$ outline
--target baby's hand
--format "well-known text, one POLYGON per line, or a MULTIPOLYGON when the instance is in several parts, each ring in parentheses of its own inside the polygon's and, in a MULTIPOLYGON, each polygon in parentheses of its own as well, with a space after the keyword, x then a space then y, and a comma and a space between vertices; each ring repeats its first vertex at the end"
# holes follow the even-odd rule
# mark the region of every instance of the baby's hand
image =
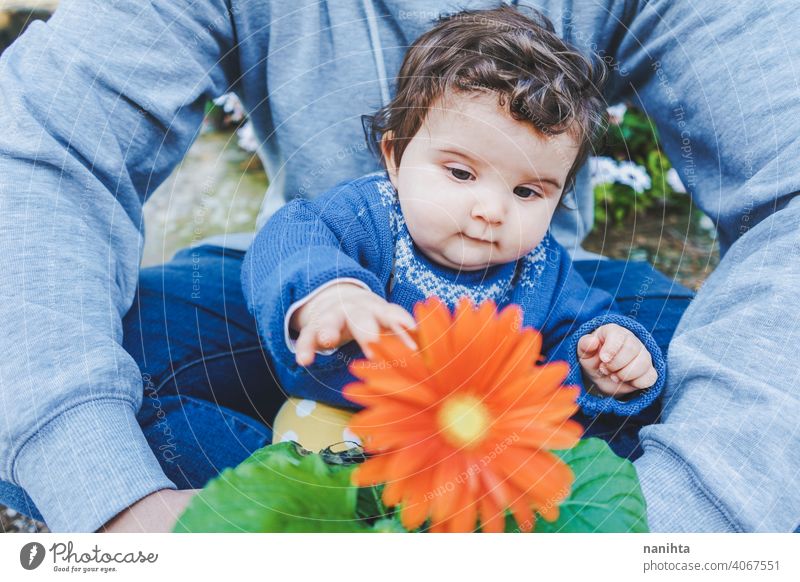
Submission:
POLYGON ((388 302, 376 294, 354 283, 338 283, 323 290, 294 312, 290 321, 290 327, 300 333, 295 344, 296 360, 299 365, 308 367, 314 360, 317 349, 337 348, 353 340, 357 341, 366 357, 372 357, 368 344, 376 341, 382 328, 386 328, 400 337, 409 348, 416 350, 417 346, 406 330, 416 328, 416 323, 412 316, 402 307, 388 302))
POLYGON ((653 365, 650 353, 638 338, 630 330, 615 324, 607 324, 598 328, 593 332, 580 338, 577 347, 577 353, 581 367, 588 378, 602 394, 617 397, 652 386, 658 378, 658 374, 653 365))

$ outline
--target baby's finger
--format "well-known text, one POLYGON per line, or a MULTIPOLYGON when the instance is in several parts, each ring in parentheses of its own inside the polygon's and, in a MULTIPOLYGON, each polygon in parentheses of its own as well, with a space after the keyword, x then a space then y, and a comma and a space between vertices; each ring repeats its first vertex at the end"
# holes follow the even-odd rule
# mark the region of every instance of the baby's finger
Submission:
POLYGON ((389 308, 386 312, 392 314, 395 318, 395 320, 399 322, 407 329, 413 330, 417 328, 417 323, 412 314, 398 304, 389 304, 389 308))
POLYGON ((623 369, 635 360, 643 350, 646 354, 647 351, 643 344, 634 336, 630 333, 626 333, 627 337, 611 361, 607 362, 606 366, 611 373, 619 371, 623 369))
POLYGON ((317 345, 322 349, 329 349, 338 347, 340 344, 341 334, 341 330, 336 326, 327 323, 320 326, 316 334, 317 345))
POLYGON ((413 317, 397 305, 398 309, 389 309, 385 311, 381 311, 377 312, 380 322, 382 326, 389 329, 401 339, 410 350, 418 350, 417 344, 407 330, 408 329, 409 319, 413 322, 413 317), (404 315, 408 315, 407 319, 404 315))
POLYGON ((419 348, 418 347, 414 340, 400 323, 392 321, 387 324, 387 326, 390 330, 399 337, 408 348, 415 351, 419 348))
POLYGON ((349 317, 347 323, 351 334, 361 348, 367 358, 373 358, 373 351, 369 348, 369 344, 377 341, 380 331, 380 327, 377 318, 371 312, 366 312, 355 316, 349 317))
POLYGON ((658 379, 658 373, 655 368, 651 365, 645 372, 645 373, 634 379, 631 382, 636 388, 641 389, 649 388, 655 384, 658 379))
POLYGON ((592 334, 588 334, 581 337, 577 345, 577 354, 579 359, 586 359, 597 355, 597 351, 601 344, 599 338, 592 334))
POLYGON ((624 382, 631 382, 645 374, 652 366, 652 360, 650 354, 646 349, 642 349, 628 365, 612 374, 612 379, 615 377, 624 382))
POLYGON ((608 324, 598 328, 595 333, 599 335, 603 344, 600 350, 600 360, 606 364, 610 363, 621 349, 626 341, 628 335, 624 329, 614 324, 608 324))
POLYGON ((294 346, 297 364, 303 366, 307 366, 313 363, 315 351, 315 345, 317 328, 311 325, 306 325, 300 332, 294 346))

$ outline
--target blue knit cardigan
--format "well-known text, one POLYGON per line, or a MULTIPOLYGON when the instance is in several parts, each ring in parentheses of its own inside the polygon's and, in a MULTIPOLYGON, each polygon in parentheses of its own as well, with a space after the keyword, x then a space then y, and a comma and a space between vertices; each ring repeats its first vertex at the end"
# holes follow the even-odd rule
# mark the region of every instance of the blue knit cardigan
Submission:
POLYGON ((524 324, 542 332, 544 355, 547 360, 566 360, 571 367, 566 383, 582 387, 578 402, 583 412, 591 417, 605 412, 625 416, 637 414, 656 401, 665 381, 665 360, 652 335, 635 321, 616 312, 611 295, 589 287, 573 268, 568 254, 548 233, 535 249, 516 261, 475 271, 458 271, 432 262, 416 248, 407 230, 396 192, 385 172, 378 172, 337 185, 314 200, 294 199, 278 210, 256 236, 244 260, 241 277, 248 307, 256 318, 260 333, 274 361, 275 372, 288 395, 342 407, 359 408, 342 395, 342 387, 356 380, 346 367, 352 360, 364 357, 357 343, 353 341, 326 355, 317 354, 314 363, 307 367, 298 366, 285 334, 285 317, 291 306, 325 283, 343 277, 358 279, 380 296, 411 311, 415 303, 436 295, 453 310, 460 296, 469 295, 476 304, 492 298, 500 308, 513 302, 522 307, 524 324), (606 323, 615 323, 631 330, 650 351, 659 378, 653 386, 625 400, 592 395, 586 391, 577 359, 576 347, 579 338, 606 323))

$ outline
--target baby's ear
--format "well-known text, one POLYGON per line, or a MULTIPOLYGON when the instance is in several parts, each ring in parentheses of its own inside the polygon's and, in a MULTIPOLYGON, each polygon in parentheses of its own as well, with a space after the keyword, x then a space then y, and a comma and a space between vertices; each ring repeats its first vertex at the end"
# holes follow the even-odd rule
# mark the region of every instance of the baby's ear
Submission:
POLYGON ((382 156, 390 178, 395 187, 397 187, 397 168, 394 162, 392 132, 388 131, 383 134, 380 143, 380 148, 382 156))

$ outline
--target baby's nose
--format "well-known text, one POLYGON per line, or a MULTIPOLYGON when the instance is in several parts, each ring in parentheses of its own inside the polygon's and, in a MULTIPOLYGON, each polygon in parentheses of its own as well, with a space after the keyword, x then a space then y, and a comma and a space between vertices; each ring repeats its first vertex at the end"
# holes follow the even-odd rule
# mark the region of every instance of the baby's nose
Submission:
POLYGON ((473 217, 482 219, 491 225, 498 225, 502 223, 505 215, 505 206, 501 197, 497 195, 488 195, 477 201, 473 208, 473 217))

